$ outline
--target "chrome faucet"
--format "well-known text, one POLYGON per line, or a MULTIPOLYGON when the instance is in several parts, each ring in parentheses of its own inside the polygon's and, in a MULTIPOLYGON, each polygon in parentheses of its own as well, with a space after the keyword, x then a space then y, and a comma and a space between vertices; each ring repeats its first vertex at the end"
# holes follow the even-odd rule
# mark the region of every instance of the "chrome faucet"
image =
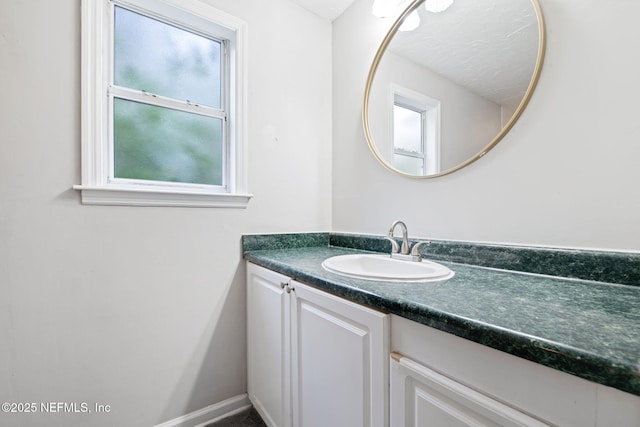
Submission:
POLYGON ((429 242, 418 242, 410 249, 410 245, 408 239, 408 231, 406 225, 403 221, 397 220, 392 223, 387 238, 386 239, 390 241, 392 245, 391 253, 391 257, 394 258, 417 262, 421 262, 422 258, 419 252, 419 247, 429 242), (402 231, 402 244, 399 246, 394 238, 394 234, 396 226, 400 226, 402 231))
POLYGON ((392 224, 389 230, 387 239, 391 241, 392 245, 392 254, 399 253, 408 256, 409 252, 408 231, 405 223, 399 220, 395 220, 392 224), (400 226, 402 231, 402 245, 400 248, 399 246, 393 237, 394 237, 394 233, 397 226, 400 226))

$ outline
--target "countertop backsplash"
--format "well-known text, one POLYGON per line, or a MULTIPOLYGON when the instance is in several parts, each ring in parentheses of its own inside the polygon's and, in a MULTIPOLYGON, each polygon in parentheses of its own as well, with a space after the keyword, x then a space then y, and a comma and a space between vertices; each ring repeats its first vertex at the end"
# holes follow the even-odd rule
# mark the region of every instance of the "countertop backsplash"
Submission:
MULTIPOLYGON (((431 260, 452 262, 538 274, 636 286, 640 286, 640 253, 510 245, 489 244, 425 239, 429 243, 422 246, 420 251, 423 257, 431 260)), ((258 234, 243 236, 243 251, 279 249, 319 246, 331 246, 385 253, 390 251, 391 246, 384 236, 380 236, 340 233, 317 232, 315 233, 258 234)), ((411 243, 425 240, 409 238, 411 243)))

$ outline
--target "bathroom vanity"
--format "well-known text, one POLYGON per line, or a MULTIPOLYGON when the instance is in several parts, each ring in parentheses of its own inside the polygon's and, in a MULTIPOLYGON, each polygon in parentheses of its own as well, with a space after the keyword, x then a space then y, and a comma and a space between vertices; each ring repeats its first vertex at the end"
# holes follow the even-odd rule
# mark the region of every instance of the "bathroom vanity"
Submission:
POLYGON ((279 426, 300 426, 307 425, 330 426, 385 426, 387 417, 387 400, 389 337, 389 316, 303 284, 279 273, 248 263, 247 267, 248 323, 248 370, 250 399, 268 425, 279 426))
MULTIPOLYGON (((249 398, 269 425, 284 426, 331 425, 393 426, 460 425, 481 425, 640 426, 640 286, 546 275, 461 263, 461 253, 471 260, 477 252, 427 245, 422 252, 456 272, 454 278, 428 283, 406 283, 364 280, 342 276, 322 269, 321 262, 333 256, 369 252, 385 252, 390 245, 383 238, 319 233, 314 234, 243 236, 244 255, 247 262, 249 385, 249 398)), ((638 254, 624 254, 619 257, 621 281, 635 280, 633 264, 638 254)), ((492 253, 494 262, 516 259, 513 248, 492 253)), ((596 271, 597 262, 579 254, 584 266, 596 271)), ((542 254, 566 262, 569 253, 542 254)))

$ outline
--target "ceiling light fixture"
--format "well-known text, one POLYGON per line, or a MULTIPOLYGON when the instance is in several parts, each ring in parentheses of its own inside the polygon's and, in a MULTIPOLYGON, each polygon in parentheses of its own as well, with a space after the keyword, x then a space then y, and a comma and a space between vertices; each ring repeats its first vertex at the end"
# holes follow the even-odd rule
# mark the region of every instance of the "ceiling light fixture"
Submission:
POLYGON ((407 16, 405 18, 399 28, 399 31, 412 31, 419 27, 420 23, 420 19, 416 9, 407 16))
POLYGON ((397 6, 396 0, 374 0, 372 8, 372 14, 377 17, 384 18, 391 17, 396 14, 397 6))
POLYGON ((443 11, 450 7, 453 3, 453 0, 425 0, 425 9, 430 12, 434 13, 438 13, 443 11))

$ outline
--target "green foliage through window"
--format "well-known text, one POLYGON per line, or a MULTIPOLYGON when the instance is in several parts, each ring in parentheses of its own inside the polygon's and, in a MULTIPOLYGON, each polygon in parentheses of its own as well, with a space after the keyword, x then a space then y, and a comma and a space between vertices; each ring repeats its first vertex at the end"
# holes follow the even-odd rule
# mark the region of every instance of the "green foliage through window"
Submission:
MULTIPOLYGON (((113 101, 113 130, 114 178, 212 185, 223 186, 224 156, 224 122, 222 117, 183 111, 155 103, 152 95, 148 103, 115 95, 113 101)), ((219 111, 222 106, 222 42, 206 37, 119 7, 115 7, 114 86, 150 93, 185 103, 202 105, 219 111)))
POLYGON ((114 99, 114 173, 116 178, 122 178, 215 185, 222 185, 222 120, 165 108, 153 106, 126 100, 114 99))

